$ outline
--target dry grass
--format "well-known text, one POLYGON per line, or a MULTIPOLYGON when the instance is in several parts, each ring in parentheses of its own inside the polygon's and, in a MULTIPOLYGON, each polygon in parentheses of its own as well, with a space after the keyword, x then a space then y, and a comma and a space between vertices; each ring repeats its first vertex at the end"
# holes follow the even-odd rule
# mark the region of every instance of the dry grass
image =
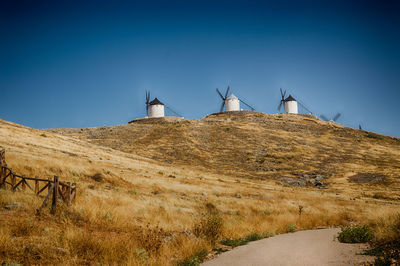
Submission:
POLYGON ((140 124, 101 129, 69 130, 58 130, 62 135, 27 128, 0 120, 0 146, 5 148, 8 165, 18 173, 30 176, 50 177, 57 174, 61 180, 78 182, 77 202, 71 207, 61 207, 53 217, 45 210, 39 217, 34 214, 43 199, 27 193, 0 190, 0 257, 2 262, 15 262, 27 264, 90 264, 95 262, 107 264, 156 265, 171 265, 205 249, 210 251, 214 242, 226 238, 242 238, 253 233, 284 233, 291 224, 296 224, 296 230, 364 223, 372 224, 381 217, 398 212, 400 204, 399 161, 400 151, 398 141, 387 137, 380 139, 362 137, 364 133, 317 121, 311 117, 279 116, 254 116, 246 123, 238 117, 231 117, 230 123, 218 116, 196 121, 183 121, 178 123, 140 124), (328 174, 331 170, 336 174, 328 179, 330 186, 322 190, 311 187, 298 188, 277 184, 274 178, 314 172, 328 174), (357 184, 349 181, 349 176, 369 172, 387 176, 387 181, 375 184, 357 184), (219 211, 209 213, 211 218, 220 218, 221 224, 203 218, 207 211, 207 202, 219 211), (3 207, 12 202, 21 202, 21 208, 6 211, 3 207), (108 132, 93 140, 93 134, 100 130, 108 132), (220 147, 233 139, 237 145, 220 147), (110 149, 113 140, 120 150, 110 149), (266 159, 261 163, 257 161, 262 155, 266 159), (304 206, 299 217, 299 205, 304 206), (233 155, 224 161, 225 154, 233 155), (275 171, 265 170, 274 167, 275 171))

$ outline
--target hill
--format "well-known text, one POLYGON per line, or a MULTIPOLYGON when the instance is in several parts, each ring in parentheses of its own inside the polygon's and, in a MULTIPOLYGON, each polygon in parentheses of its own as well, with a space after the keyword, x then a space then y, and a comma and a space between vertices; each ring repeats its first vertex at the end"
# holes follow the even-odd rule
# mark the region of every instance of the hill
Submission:
POLYGON ((251 112, 238 112, 212 115, 199 120, 170 121, 166 119, 154 119, 117 126, 79 129, 58 129, 38 130, 0 120, 0 147, 5 149, 8 166, 20 174, 47 178, 57 174, 61 180, 78 182, 78 195, 73 206, 59 209, 54 216, 45 211, 39 216, 34 214, 44 199, 31 194, 0 189, 0 245, 2 262, 15 262, 29 264, 78 264, 98 262, 108 264, 173 264, 216 247, 215 240, 242 237, 256 233, 265 236, 286 232, 295 228, 299 230, 359 223, 374 224, 378 218, 400 211, 400 143, 398 139, 348 128, 336 124, 323 122, 311 116, 295 115, 268 115, 251 112), (14 202, 20 202, 20 207, 9 210, 2 208, 14 202), (304 207, 299 217, 299 206, 304 207))
MULTIPOLYGON (((310 115, 270 115, 254 112, 231 112, 211 115, 199 120, 168 121, 168 119, 158 119, 142 120, 121 126, 78 129, 54 129, 49 131, 83 139, 95 144, 148 158, 159 162, 210 171, 217 173, 257 179, 279 179, 283 177, 296 178, 321 176, 326 177, 337 176, 338 178, 367 173, 379 177, 378 179, 389 183, 398 181, 400 176, 400 139, 364 131, 356 130, 333 123, 322 121, 310 115)), ((376 180, 371 176, 370 181, 376 180)))

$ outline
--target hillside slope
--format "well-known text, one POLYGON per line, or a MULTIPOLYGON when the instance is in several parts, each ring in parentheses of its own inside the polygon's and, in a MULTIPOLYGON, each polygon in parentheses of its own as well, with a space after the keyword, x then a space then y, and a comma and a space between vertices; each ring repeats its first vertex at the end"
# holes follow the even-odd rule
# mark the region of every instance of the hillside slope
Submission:
POLYGON ((349 176, 360 173, 378 174, 387 182, 399 182, 400 172, 400 143, 399 139, 344 127, 338 124, 321 121, 310 115, 270 115, 254 112, 231 112, 211 115, 199 120, 185 120, 170 122, 162 119, 144 120, 121 126, 93 128, 49 130, 87 140, 92 143, 148 158, 161 162, 177 165, 194 167, 213 172, 260 179, 274 179, 286 177, 317 176, 349 176))
POLYGON ((213 115, 200 120, 185 120, 178 122, 151 120, 113 127, 78 129, 61 129, 39 130, 0 120, 0 149, 5 148, 7 164, 18 174, 47 178, 57 174, 61 180, 77 182, 78 192, 74 206, 58 208, 56 215, 50 215, 48 208, 39 215, 34 213, 44 199, 26 192, 12 192, 0 188, 0 261, 6 263, 43 264, 88 264, 173 265, 184 259, 219 247, 215 240, 243 237, 256 233, 265 236, 282 233, 293 227, 299 230, 359 223, 374 224, 377 219, 400 211, 399 154, 399 143, 397 139, 350 129, 320 121, 308 116, 278 116, 244 112, 240 113, 213 115), (288 186, 281 178, 305 179, 305 174, 314 179, 321 175, 325 186, 308 185, 304 187, 288 186), (20 203, 20 207, 9 210, 3 207, 16 202, 20 203), (299 217, 299 206, 303 206, 303 212, 299 217))

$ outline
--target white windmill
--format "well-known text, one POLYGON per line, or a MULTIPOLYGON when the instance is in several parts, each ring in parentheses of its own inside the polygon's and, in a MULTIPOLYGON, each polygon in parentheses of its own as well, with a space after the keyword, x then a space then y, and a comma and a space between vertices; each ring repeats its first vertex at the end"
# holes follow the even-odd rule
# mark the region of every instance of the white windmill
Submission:
POLYGON ((230 89, 229 85, 226 91, 225 96, 225 98, 222 94, 218 89, 218 87, 216 90, 218 94, 221 98, 222 99, 222 103, 220 108, 220 112, 224 112, 223 111, 225 105, 225 112, 232 111, 240 111, 240 102, 241 102, 248 107, 253 111, 256 110, 251 106, 249 105, 239 98, 232 93, 228 96, 228 94, 230 89))
POLYGON ((146 111, 147 117, 152 118, 159 117, 163 117, 165 116, 164 107, 165 107, 170 111, 180 117, 182 117, 182 116, 174 111, 169 107, 165 105, 157 98, 153 99, 155 100, 150 101, 150 92, 148 91, 146 91, 146 111))
POLYGON ((280 111, 283 104, 285 113, 290 114, 298 114, 298 104, 306 110, 307 112, 312 113, 312 112, 308 110, 305 106, 297 101, 294 97, 290 95, 286 98, 285 99, 286 91, 287 90, 283 91, 281 87, 280 89, 281 95, 281 99, 278 109, 280 111))

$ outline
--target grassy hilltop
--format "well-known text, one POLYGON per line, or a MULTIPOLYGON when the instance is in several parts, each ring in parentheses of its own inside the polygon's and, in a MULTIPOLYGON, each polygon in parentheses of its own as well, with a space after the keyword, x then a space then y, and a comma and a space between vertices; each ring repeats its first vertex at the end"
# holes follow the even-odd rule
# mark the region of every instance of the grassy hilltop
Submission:
POLYGON ((50 131, 82 139, 98 145, 151 159, 155 161, 220 174, 226 174, 260 180, 279 179, 283 177, 297 178, 305 175, 312 176, 321 175, 325 177, 338 176, 331 181, 343 181, 348 187, 347 177, 366 173, 378 176, 387 184, 398 181, 400 174, 400 140, 370 132, 356 130, 333 123, 325 122, 308 115, 270 115, 254 112, 231 112, 211 115, 199 120, 185 120, 168 122, 168 119, 158 119, 144 120, 121 126, 80 129, 55 129, 50 131))
POLYGON ((54 216, 45 211, 38 217, 34 213, 44 199, 28 193, 0 190, 0 249, 1 261, 31 264, 62 263, 75 264, 90 263, 153 264, 162 265, 174 264, 205 250, 210 251, 222 239, 243 237, 255 233, 267 235, 285 232, 290 229, 307 229, 356 223, 375 223, 379 218, 400 211, 400 139, 352 129, 337 124, 324 122, 308 115, 269 115, 253 112, 233 112, 211 115, 199 120, 170 121, 166 119, 152 119, 119 126, 77 129, 58 129, 38 130, 0 120, 0 147, 5 149, 8 166, 20 175, 44 177, 58 175, 61 180, 78 182, 78 194, 74 206, 59 209, 54 216), (12 202, 21 202, 21 207, 10 210, 2 208, 12 202), (301 218, 299 214, 299 205, 303 206, 301 218))

